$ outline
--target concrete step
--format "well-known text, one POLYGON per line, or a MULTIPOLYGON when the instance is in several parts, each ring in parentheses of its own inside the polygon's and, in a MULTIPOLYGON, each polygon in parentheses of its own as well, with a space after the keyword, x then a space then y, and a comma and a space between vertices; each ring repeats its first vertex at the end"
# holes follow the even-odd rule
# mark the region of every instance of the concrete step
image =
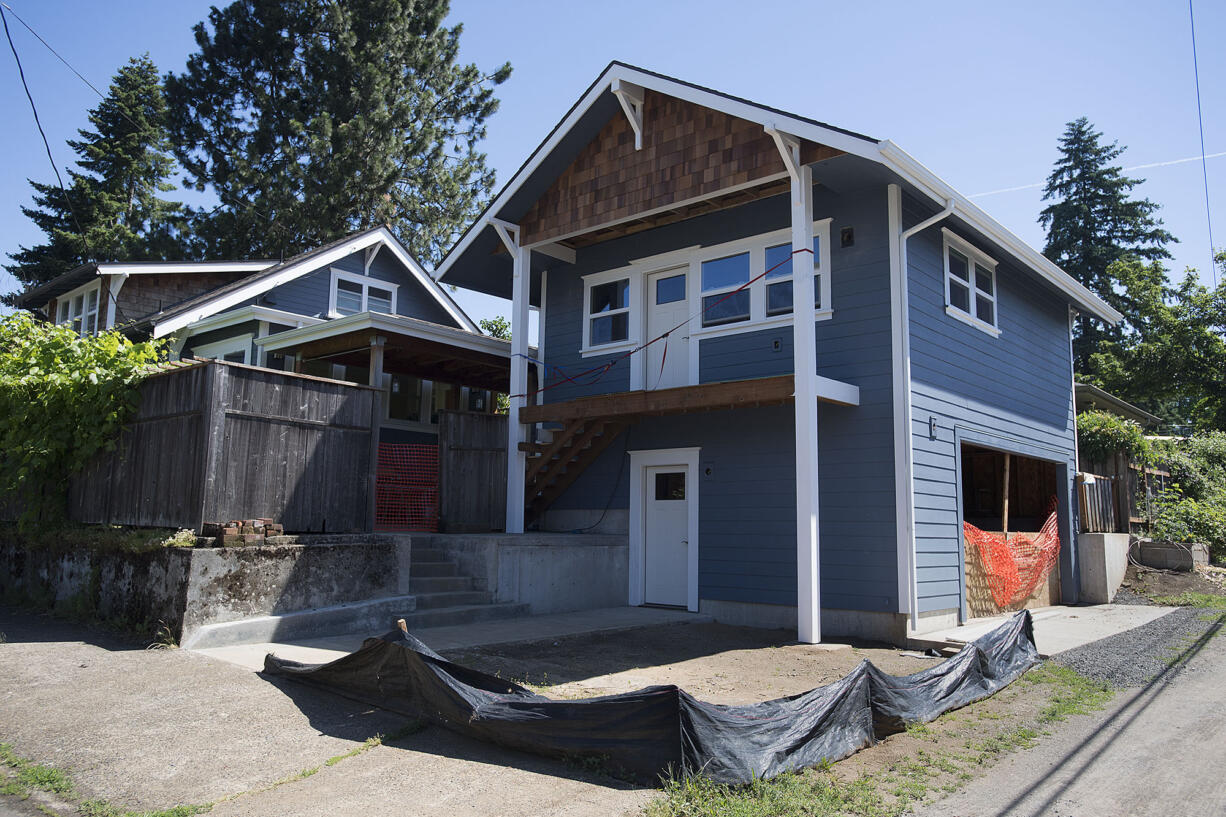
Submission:
POLYGON ((373 635, 390 631, 395 625, 396 619, 416 609, 416 596, 403 595, 276 615, 251 617, 234 621, 208 624, 184 634, 181 645, 185 649, 199 649, 265 642, 281 642, 360 632, 373 635))
POLYGON ((493 601, 491 592, 470 590, 419 594, 415 595, 417 610, 485 604, 489 604, 493 601))
POLYGON ((473 578, 465 576, 430 576, 420 577, 413 574, 410 579, 409 590, 415 594, 424 594, 473 590, 473 578))
POLYGON ((428 628, 470 624, 476 622, 498 620, 525 616, 529 615, 530 605, 513 603, 465 605, 417 611, 403 616, 410 632, 428 628))
POLYGON ((454 562, 446 561, 438 561, 436 562, 412 562, 410 568, 410 579, 429 577, 458 577, 458 568, 454 562))
POLYGON ((410 552, 410 560, 412 564, 423 562, 437 562, 450 561, 447 552, 441 549, 436 549, 425 547, 420 547, 413 545, 410 552))

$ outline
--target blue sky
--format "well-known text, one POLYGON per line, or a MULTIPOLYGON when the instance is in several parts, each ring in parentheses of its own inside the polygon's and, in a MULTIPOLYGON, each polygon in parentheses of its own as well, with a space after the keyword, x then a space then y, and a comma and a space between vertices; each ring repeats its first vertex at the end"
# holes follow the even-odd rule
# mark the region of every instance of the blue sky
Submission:
MULTIPOLYGON (((1126 168, 1200 156, 1187 2, 913 2, 681 2, 628 0, 615 3, 453 0, 451 20, 463 23, 462 58, 489 68, 510 60, 515 73, 499 90, 501 109, 489 123, 486 150, 501 183, 508 178, 611 59, 621 60, 871 135, 891 139, 966 195, 1040 184, 1050 171, 1065 123, 1084 114, 1107 137, 1129 147, 1121 160, 1126 168)), ((148 52, 161 70, 180 71, 194 48, 190 27, 206 15, 209 3, 186 0, 7 0, 8 4, 100 89, 128 57, 148 52)), ((4 159, 0 167, 0 254, 40 241, 41 235, 18 209, 30 201, 26 177, 49 182, 53 177, 5 42, 0 61, 4 159)), ((10 26, 60 170, 74 159, 64 140, 74 137, 97 97, 11 18, 10 26)), ((1178 239, 1172 271, 1196 266, 1208 277, 1209 246, 1201 165, 1197 160, 1134 171, 1148 181, 1134 191, 1159 203, 1166 226, 1178 239)), ((1226 152, 1226 48, 1226 3, 1195 2, 1206 154, 1226 152)), ((977 197, 974 201, 1036 248, 1042 248, 1039 187, 977 197)), ((1207 159, 1216 245, 1226 245, 1226 155, 1207 159)), ((474 318, 506 312, 507 306, 483 296, 460 296, 474 318)), ((0 270, 0 292, 15 288, 12 277, 0 270)))

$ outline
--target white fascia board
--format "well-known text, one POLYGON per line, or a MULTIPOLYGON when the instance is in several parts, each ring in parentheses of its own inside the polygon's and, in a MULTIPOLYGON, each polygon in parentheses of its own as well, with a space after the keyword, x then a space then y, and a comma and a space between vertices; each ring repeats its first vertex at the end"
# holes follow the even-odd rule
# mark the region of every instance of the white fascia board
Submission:
POLYGON ((122 264, 103 264, 98 266, 100 273, 128 275, 196 273, 207 272, 256 272, 275 266, 278 262, 273 260, 234 262, 230 261, 220 262, 150 263, 122 264))
MULTIPOLYGON (((775 127, 796 135, 860 157, 880 161, 879 150, 873 142, 774 111, 620 65, 612 65, 592 86, 580 101, 495 198, 485 211, 488 216, 499 217, 501 209, 587 112, 600 96, 611 91, 612 84, 616 81, 628 83, 700 105, 767 127, 775 127)), ((454 259, 462 255, 488 224, 488 220, 483 224, 470 229, 449 252, 434 273, 435 280, 443 280, 454 259)))
POLYGON ((175 316, 156 325, 153 331, 153 338, 163 337, 210 315, 218 313, 300 276, 306 272, 326 266, 363 249, 375 242, 385 240, 381 230, 361 235, 324 253, 306 259, 286 267, 275 274, 208 301, 193 309, 175 316))
POLYGON ((290 330, 255 339, 255 343, 270 352, 350 332, 366 330, 394 333, 432 341, 459 348, 510 358, 510 342, 480 334, 438 325, 403 316, 395 316, 378 313, 364 312, 297 329, 290 330))
POLYGON ((385 227, 380 229, 376 235, 382 238, 385 245, 410 272, 412 276, 431 294, 447 313, 469 332, 480 333, 480 329, 458 305, 447 294, 438 283, 419 266, 391 231, 385 227))
POLYGON ((941 204, 948 200, 955 201, 955 212, 983 234, 1032 268, 1064 294, 1075 304, 1113 324, 1118 324, 1124 316, 1074 279, 1044 256, 1031 247, 890 140, 883 140, 879 145, 879 161, 887 167, 941 204))
POLYGON ((237 309, 207 317, 187 326, 189 336, 253 320, 285 325, 307 324, 312 325, 323 322, 320 318, 293 313, 257 305, 251 305, 237 309))

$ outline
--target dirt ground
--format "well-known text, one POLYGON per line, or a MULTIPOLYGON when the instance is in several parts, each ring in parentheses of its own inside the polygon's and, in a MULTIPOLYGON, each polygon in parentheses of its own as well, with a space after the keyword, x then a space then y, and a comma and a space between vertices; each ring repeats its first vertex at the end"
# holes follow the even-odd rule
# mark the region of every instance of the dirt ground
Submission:
POLYGON ((1162 570, 1129 564, 1122 586, 1135 593, 1152 599, 1162 597, 1176 596, 1185 592, 1215 595, 1226 595, 1226 568, 1212 566, 1200 567, 1194 572, 1162 570))
MULTIPOLYGON (((652 684, 676 684, 700 699, 719 704, 742 704, 797 694, 841 678, 865 658, 891 674, 906 675, 943 661, 882 644, 862 643, 799 645, 787 631, 772 631, 715 624, 680 624, 629 632, 448 652, 448 659, 530 685, 539 693, 554 698, 576 698, 623 692, 652 684)), ((1035 724, 1058 690, 1030 674, 993 697, 945 715, 934 722, 892 736, 834 765, 828 774, 847 782, 867 776, 885 784, 879 787, 887 799, 898 797, 914 803, 939 791, 951 791, 983 773, 999 756, 1030 744, 1044 729, 1035 724)))
POLYGON ((619 633, 580 636, 526 644, 504 645, 450 652, 447 657, 456 662, 527 684, 551 698, 576 698, 623 692, 654 684, 675 684, 698 698, 720 704, 741 704, 800 693, 842 678, 865 658, 892 674, 909 674, 931 666, 937 659, 908 656, 896 648, 872 644, 797 644, 793 633, 713 624, 679 624, 619 633))

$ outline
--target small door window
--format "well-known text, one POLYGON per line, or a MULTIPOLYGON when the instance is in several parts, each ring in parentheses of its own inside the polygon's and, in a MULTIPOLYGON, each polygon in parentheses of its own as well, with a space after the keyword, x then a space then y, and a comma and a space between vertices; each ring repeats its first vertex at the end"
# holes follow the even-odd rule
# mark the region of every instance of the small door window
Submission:
POLYGON ((667 277, 656 280, 656 304, 661 305, 686 300, 686 283, 684 274, 667 277))
POLYGON ((655 497, 656 501, 675 500, 685 500, 685 471, 681 472, 657 473, 655 477, 655 497))

